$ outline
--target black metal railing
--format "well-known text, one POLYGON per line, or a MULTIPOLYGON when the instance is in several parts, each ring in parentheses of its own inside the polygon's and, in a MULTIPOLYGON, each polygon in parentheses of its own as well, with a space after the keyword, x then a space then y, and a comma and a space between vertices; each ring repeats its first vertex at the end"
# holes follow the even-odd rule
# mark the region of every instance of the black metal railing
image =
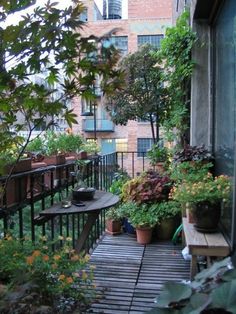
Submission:
MULTIPOLYGON (((54 216, 50 217, 40 216, 40 212, 52 206, 60 201, 62 191, 70 191, 76 183, 75 177, 71 174, 75 172, 77 166, 76 162, 72 162, 60 165, 43 167, 22 173, 13 174, 8 183, 6 191, 2 198, 0 208, 0 236, 10 233, 21 239, 25 237, 31 238, 34 242, 44 235, 49 240, 53 241, 61 236, 71 239, 74 247, 76 240, 80 235, 86 221, 86 214, 77 214, 61 216, 54 216)), ((142 157, 136 158, 137 152, 118 152, 102 156, 98 155, 93 156, 86 162, 85 179, 88 186, 96 187, 96 189, 108 191, 118 170, 121 172, 126 171, 132 177, 145 170, 146 164, 145 154, 141 153, 142 157)), ((100 215, 93 227, 85 246, 86 251, 93 247, 97 240, 103 233, 105 229, 105 212, 101 211, 100 215)), ((4 185, 7 177, 0 177, 0 185, 4 185)), ((62 239, 59 245, 63 245, 62 239)))

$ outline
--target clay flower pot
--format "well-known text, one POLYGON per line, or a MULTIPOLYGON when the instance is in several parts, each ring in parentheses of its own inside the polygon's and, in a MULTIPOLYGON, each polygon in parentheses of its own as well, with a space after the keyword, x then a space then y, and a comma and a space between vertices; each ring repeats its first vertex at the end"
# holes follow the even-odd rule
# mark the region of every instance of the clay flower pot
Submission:
POLYGON ((106 232, 109 234, 114 235, 121 234, 121 221, 119 220, 107 219, 106 222, 106 232))
POLYGON ((150 243, 152 238, 152 234, 153 228, 149 227, 136 227, 137 242, 140 244, 144 244, 142 245, 148 244, 150 243))

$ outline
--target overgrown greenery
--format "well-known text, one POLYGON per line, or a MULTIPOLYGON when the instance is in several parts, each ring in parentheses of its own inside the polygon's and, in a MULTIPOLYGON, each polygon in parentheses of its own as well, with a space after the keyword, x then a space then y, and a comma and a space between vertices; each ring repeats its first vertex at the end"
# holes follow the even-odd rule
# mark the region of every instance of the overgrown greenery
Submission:
POLYGON ((143 46, 140 50, 125 57, 121 63, 121 68, 125 73, 125 82, 116 92, 113 96, 108 98, 107 109, 110 113, 112 120, 117 124, 126 125, 129 120, 136 120, 140 119, 150 122, 152 132, 152 136, 155 143, 159 142, 159 128, 163 121, 164 112, 168 110, 165 99, 166 95, 165 88, 163 84, 161 67, 158 65, 159 59, 153 52, 153 48, 150 46, 143 46))
POLYGON ((182 145, 188 141, 187 131, 189 127, 190 88, 190 80, 194 67, 194 62, 191 58, 191 51, 193 46, 196 41, 196 35, 192 30, 189 24, 189 12, 185 11, 177 20, 176 25, 166 29, 166 33, 164 38, 161 43, 161 49, 156 53, 162 62, 163 68, 163 80, 166 84, 168 99, 168 109, 165 117, 163 120, 163 125, 166 131, 167 136, 170 141, 176 138, 180 140, 182 145), (176 133, 173 133, 173 129, 175 129, 176 133))
MULTIPOLYGON (((8 25, 3 23, 0 32, 1 53, 0 58, 0 110, 1 114, 0 137, 0 153, 13 150, 17 152, 18 157, 15 162, 16 164, 30 140, 33 131, 40 128, 47 129, 55 123, 55 117, 64 117, 70 127, 76 120, 76 116, 67 104, 73 96, 79 95, 89 100, 95 99, 93 85, 97 75, 102 78, 102 88, 104 92, 109 94, 119 82, 121 71, 114 68, 119 58, 118 52, 112 47, 98 47, 102 43, 102 38, 82 38, 81 31, 85 24, 79 19, 85 8, 80 2, 75 1, 74 5, 62 10, 58 9, 55 3, 48 2, 43 6, 34 8, 33 13, 26 13, 16 25, 8 25), (19 136, 20 132, 28 130, 28 137, 19 136)), ((0 5, 1 21, 5 22, 11 16, 12 12, 19 11, 31 6, 35 1, 13 1, 3 0, 0 5)))
POLYGON ((30 241, 25 239, 21 241, 18 239, 14 239, 9 235, 0 240, 0 261, 1 265, 0 274, 0 281, 5 287, 3 295, 1 295, 0 309, 1 313, 18 313, 20 304, 24 302, 26 312, 34 312, 33 309, 42 306, 49 306, 52 313, 67 313, 67 311, 60 308, 71 302, 73 304, 72 308, 79 305, 82 309, 89 302, 94 295, 92 284, 93 274, 92 270, 87 267, 89 256, 78 255, 71 247, 71 239, 60 237, 58 241, 65 241, 64 247, 56 252, 52 252, 46 237, 42 237, 40 242, 34 244, 30 241), (31 305, 26 301, 31 299, 31 305))

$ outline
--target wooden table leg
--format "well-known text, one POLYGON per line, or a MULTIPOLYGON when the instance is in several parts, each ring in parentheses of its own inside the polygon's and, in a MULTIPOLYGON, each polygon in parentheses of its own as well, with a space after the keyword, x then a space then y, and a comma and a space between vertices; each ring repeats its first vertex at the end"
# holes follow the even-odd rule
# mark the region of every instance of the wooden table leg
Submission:
POLYGON ((197 257, 196 255, 192 255, 191 259, 191 263, 190 276, 190 280, 192 281, 197 272, 197 257))
POLYGON ((94 224, 95 224, 96 220, 99 216, 100 211, 94 211, 90 213, 88 213, 88 217, 83 229, 76 244, 75 249, 77 253, 81 252, 81 251, 84 247, 86 241, 94 224))

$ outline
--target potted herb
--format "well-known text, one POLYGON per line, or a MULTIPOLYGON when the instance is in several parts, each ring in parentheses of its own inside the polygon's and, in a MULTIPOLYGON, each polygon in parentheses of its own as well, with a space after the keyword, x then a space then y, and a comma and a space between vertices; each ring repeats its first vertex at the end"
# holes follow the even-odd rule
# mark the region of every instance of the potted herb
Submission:
POLYGON ((120 214, 116 207, 112 207, 107 211, 105 215, 106 221, 106 232, 112 235, 116 235, 121 233, 121 219, 120 214))
POLYGON ((151 242, 152 236, 153 227, 158 223, 158 216, 156 211, 155 208, 147 204, 142 204, 138 206, 137 210, 135 210, 131 211, 129 218, 128 218, 132 225, 136 228, 137 242, 141 244, 147 244, 151 242))
POLYGON ((160 146, 160 144, 154 144, 151 148, 147 153, 147 156, 150 162, 150 163, 158 172, 162 173, 168 168, 169 162, 170 153, 168 148, 163 146, 160 146))
POLYGON ((180 214, 182 210, 182 207, 180 203, 175 201, 169 200, 150 205, 154 208, 158 217, 158 223, 156 228, 157 230, 157 238, 160 240, 167 240, 171 239, 176 229, 180 224, 180 214))
POLYGON ((216 232, 221 213, 221 204, 228 201, 230 193, 231 185, 229 177, 222 175, 214 178, 212 174, 208 173, 208 175, 202 180, 194 183, 190 181, 184 181, 173 188, 170 195, 172 199, 184 204, 188 203, 191 204, 191 208, 193 215, 196 220, 195 223, 195 227, 198 231, 209 232, 216 232))

